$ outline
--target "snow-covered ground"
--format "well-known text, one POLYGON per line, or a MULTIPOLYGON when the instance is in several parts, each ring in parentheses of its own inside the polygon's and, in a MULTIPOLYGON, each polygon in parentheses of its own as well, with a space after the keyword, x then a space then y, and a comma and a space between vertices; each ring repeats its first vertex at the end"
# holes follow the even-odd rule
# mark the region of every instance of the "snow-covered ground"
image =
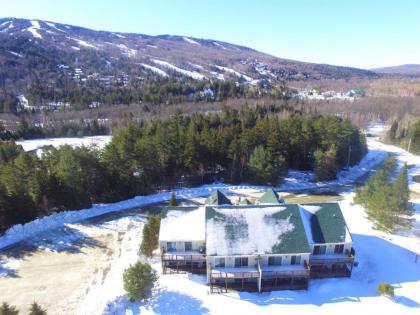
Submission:
POLYGON ((103 148, 112 140, 112 136, 94 136, 90 137, 71 138, 73 137, 65 138, 52 138, 38 139, 17 141, 16 144, 21 145, 25 151, 31 151, 41 149, 46 146, 50 146, 51 145, 57 148, 64 145, 69 145, 74 147, 83 146, 95 146, 99 149, 103 148))
MULTIPOLYGON (((308 291, 279 291, 267 293, 245 293, 209 294, 204 277, 186 274, 172 275, 160 275, 159 282, 151 300, 146 303, 130 303, 125 296, 122 284, 122 271, 131 263, 138 259, 137 249, 141 241, 141 217, 132 215, 105 222, 91 223, 89 229, 74 223, 88 218, 92 218, 105 213, 120 211, 168 200, 170 196, 169 191, 147 196, 141 196, 113 204, 96 206, 87 210, 63 212, 22 225, 18 225, 7 231, 6 235, 0 238, 0 248, 25 240, 41 250, 51 252, 59 251, 80 241, 78 235, 67 231, 76 229, 87 234, 96 233, 105 229, 117 231, 119 236, 114 249, 119 255, 111 257, 101 273, 92 278, 86 279, 87 289, 75 301, 78 314, 224 314, 228 313, 243 314, 275 314, 287 312, 297 314, 377 313, 386 314, 420 314, 420 258, 415 263, 415 253, 420 254, 420 236, 414 232, 402 232, 397 235, 386 234, 372 229, 371 224, 366 218, 363 208, 352 204, 354 193, 350 191, 341 193, 344 199, 341 203, 342 209, 352 235, 358 263, 350 279, 336 279, 312 280, 308 291), (391 283, 395 289, 395 298, 391 299, 379 296, 376 292, 376 286, 382 281, 391 283)), ((368 138, 369 152, 358 166, 340 173, 338 180, 324 183, 312 183, 312 173, 291 171, 281 189, 291 191, 292 189, 334 187, 341 184, 349 184, 379 164, 390 154, 395 153, 400 164, 407 161, 411 165, 410 176, 417 172, 420 166, 418 158, 395 147, 381 144, 377 138, 368 138)), ((176 191, 177 197, 188 199, 208 196, 213 189, 219 188, 231 195, 249 196, 266 188, 251 186, 230 186, 222 184, 214 184, 195 188, 176 191)), ((0 276, 12 276, 15 270, 19 270, 22 261, 12 257, 0 257, 0 276)), ((420 200, 412 200, 416 206, 415 223, 418 233, 420 226, 420 200)), ((157 257, 152 263, 156 270, 161 273, 159 261, 157 257)), ((377 128, 376 132, 380 132, 382 128, 377 128)), ((410 188, 417 188, 411 184, 410 188)))

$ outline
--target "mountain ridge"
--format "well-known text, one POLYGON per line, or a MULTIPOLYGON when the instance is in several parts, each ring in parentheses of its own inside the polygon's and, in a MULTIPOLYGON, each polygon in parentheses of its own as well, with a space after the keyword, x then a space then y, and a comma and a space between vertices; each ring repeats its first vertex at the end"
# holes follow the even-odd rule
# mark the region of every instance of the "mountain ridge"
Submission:
MULTIPOLYGON (((373 71, 348 67, 302 62, 278 57, 247 47, 211 39, 204 39, 179 35, 170 35, 166 34, 153 36, 144 34, 92 30, 88 28, 49 21, 12 18, 0 18, 0 36, 10 38, 15 40, 25 38, 36 43, 48 43, 47 47, 74 55, 75 52, 83 53, 87 50, 95 50, 109 58, 128 57, 128 63, 134 64, 138 61, 161 70, 188 76, 192 72, 201 73, 206 79, 220 79, 228 77, 237 79, 243 77, 247 81, 259 80, 264 78, 275 81, 288 80, 316 79, 343 79, 355 77, 372 77, 377 76, 373 71), (155 59, 164 61, 170 64, 155 63, 155 59), (183 72, 178 69, 184 70, 190 72, 183 72)), ((15 53, 13 57, 18 57, 21 52, 10 50, 15 53)), ((3 49, 0 54, 7 55, 3 49)), ((5 56, 9 59, 13 56, 5 56)))

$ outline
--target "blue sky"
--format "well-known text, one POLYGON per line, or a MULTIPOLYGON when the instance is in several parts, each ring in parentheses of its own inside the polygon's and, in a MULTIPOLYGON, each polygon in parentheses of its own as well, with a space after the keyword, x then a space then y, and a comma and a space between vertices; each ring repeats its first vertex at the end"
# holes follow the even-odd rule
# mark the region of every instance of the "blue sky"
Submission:
POLYGON ((185 35, 194 37, 215 39, 243 45, 277 56, 297 60, 368 68, 411 63, 420 63, 420 0, 282 0, 212 0, 117 0, 0 0, 0 16, 42 19, 77 25, 100 30, 143 33, 152 35, 163 34, 185 35))

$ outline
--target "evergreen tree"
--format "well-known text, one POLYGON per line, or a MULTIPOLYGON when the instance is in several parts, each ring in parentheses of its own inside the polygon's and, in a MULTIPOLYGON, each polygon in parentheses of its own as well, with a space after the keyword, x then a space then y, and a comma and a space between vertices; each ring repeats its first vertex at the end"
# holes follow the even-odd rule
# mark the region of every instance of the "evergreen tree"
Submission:
POLYGON ((35 302, 33 302, 29 311, 29 314, 27 315, 46 315, 47 313, 42 307, 35 302))
POLYGON ((250 172, 252 181, 259 184, 263 184, 264 183, 273 185, 277 185, 281 180, 280 176, 284 173, 285 169, 285 160, 281 155, 273 156, 265 150, 263 146, 257 146, 253 151, 250 157, 248 165, 248 171, 250 172))
POLYGON ((133 265, 131 265, 124 271, 123 276, 123 280, 124 288, 127 293, 128 297, 131 301, 138 300, 145 300, 151 296, 152 290, 157 279, 156 273, 152 269, 150 265, 139 261, 133 265))
POLYGON ((172 191, 171 196, 171 197, 169 201, 169 206, 177 206, 178 204, 175 194, 172 191))
POLYGON ((9 305, 8 303, 4 302, 3 303, 0 307, 0 315, 18 315, 19 313, 15 306, 9 305))
POLYGON ((410 195, 408 184, 407 165, 405 164, 402 168, 396 180, 392 186, 393 199, 393 203, 392 207, 395 213, 397 224, 401 226, 411 226, 411 221, 410 217, 414 214, 414 208, 409 201, 410 195))
POLYGON ((361 189, 356 190, 355 202, 361 204, 365 207, 368 217, 373 223, 375 228, 383 230, 391 233, 396 227, 409 227, 411 222, 410 216, 413 214, 413 208, 409 201, 409 194, 407 178, 407 166, 403 167, 395 182, 392 184, 392 173, 396 165, 394 158, 390 158, 384 163, 383 167, 376 172, 366 183, 361 189))
POLYGON ((315 162, 315 167, 314 172, 315 170, 316 179, 320 181, 327 180, 335 179, 338 168, 336 160, 336 156, 337 152, 335 145, 332 145, 325 153, 320 150, 316 150, 314 154, 315 162))
POLYGON ((152 216, 144 226, 143 229, 143 235, 142 242, 140 246, 140 249, 143 254, 147 257, 151 257, 153 256, 153 252, 158 246, 159 235, 160 223, 160 216, 152 216))

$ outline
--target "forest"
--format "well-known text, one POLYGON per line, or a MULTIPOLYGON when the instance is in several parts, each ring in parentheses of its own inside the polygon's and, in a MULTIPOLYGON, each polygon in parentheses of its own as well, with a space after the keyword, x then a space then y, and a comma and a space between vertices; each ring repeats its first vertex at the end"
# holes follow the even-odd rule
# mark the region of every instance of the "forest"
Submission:
POLYGON ((197 185, 217 180, 232 183, 244 182, 273 185, 279 184, 289 168, 315 171, 317 180, 333 179, 339 169, 358 163, 367 150, 364 136, 349 120, 334 116, 306 115, 296 112, 286 118, 281 119, 265 107, 245 108, 240 111, 226 108, 221 113, 186 116, 175 114, 166 119, 155 119, 149 122, 129 121, 126 127, 116 132, 111 142, 102 151, 92 148, 64 146, 58 149, 52 148, 45 150, 41 158, 26 152, 12 141, 0 141, 0 229, 4 230, 14 224, 26 222, 57 211, 88 208, 94 203, 112 202, 159 190, 182 186, 197 185))
POLYGON ((393 121, 391 127, 388 131, 386 137, 386 141, 392 144, 397 145, 403 148, 409 152, 416 154, 420 154, 420 119, 412 119, 408 121, 401 121, 397 120, 393 121))

